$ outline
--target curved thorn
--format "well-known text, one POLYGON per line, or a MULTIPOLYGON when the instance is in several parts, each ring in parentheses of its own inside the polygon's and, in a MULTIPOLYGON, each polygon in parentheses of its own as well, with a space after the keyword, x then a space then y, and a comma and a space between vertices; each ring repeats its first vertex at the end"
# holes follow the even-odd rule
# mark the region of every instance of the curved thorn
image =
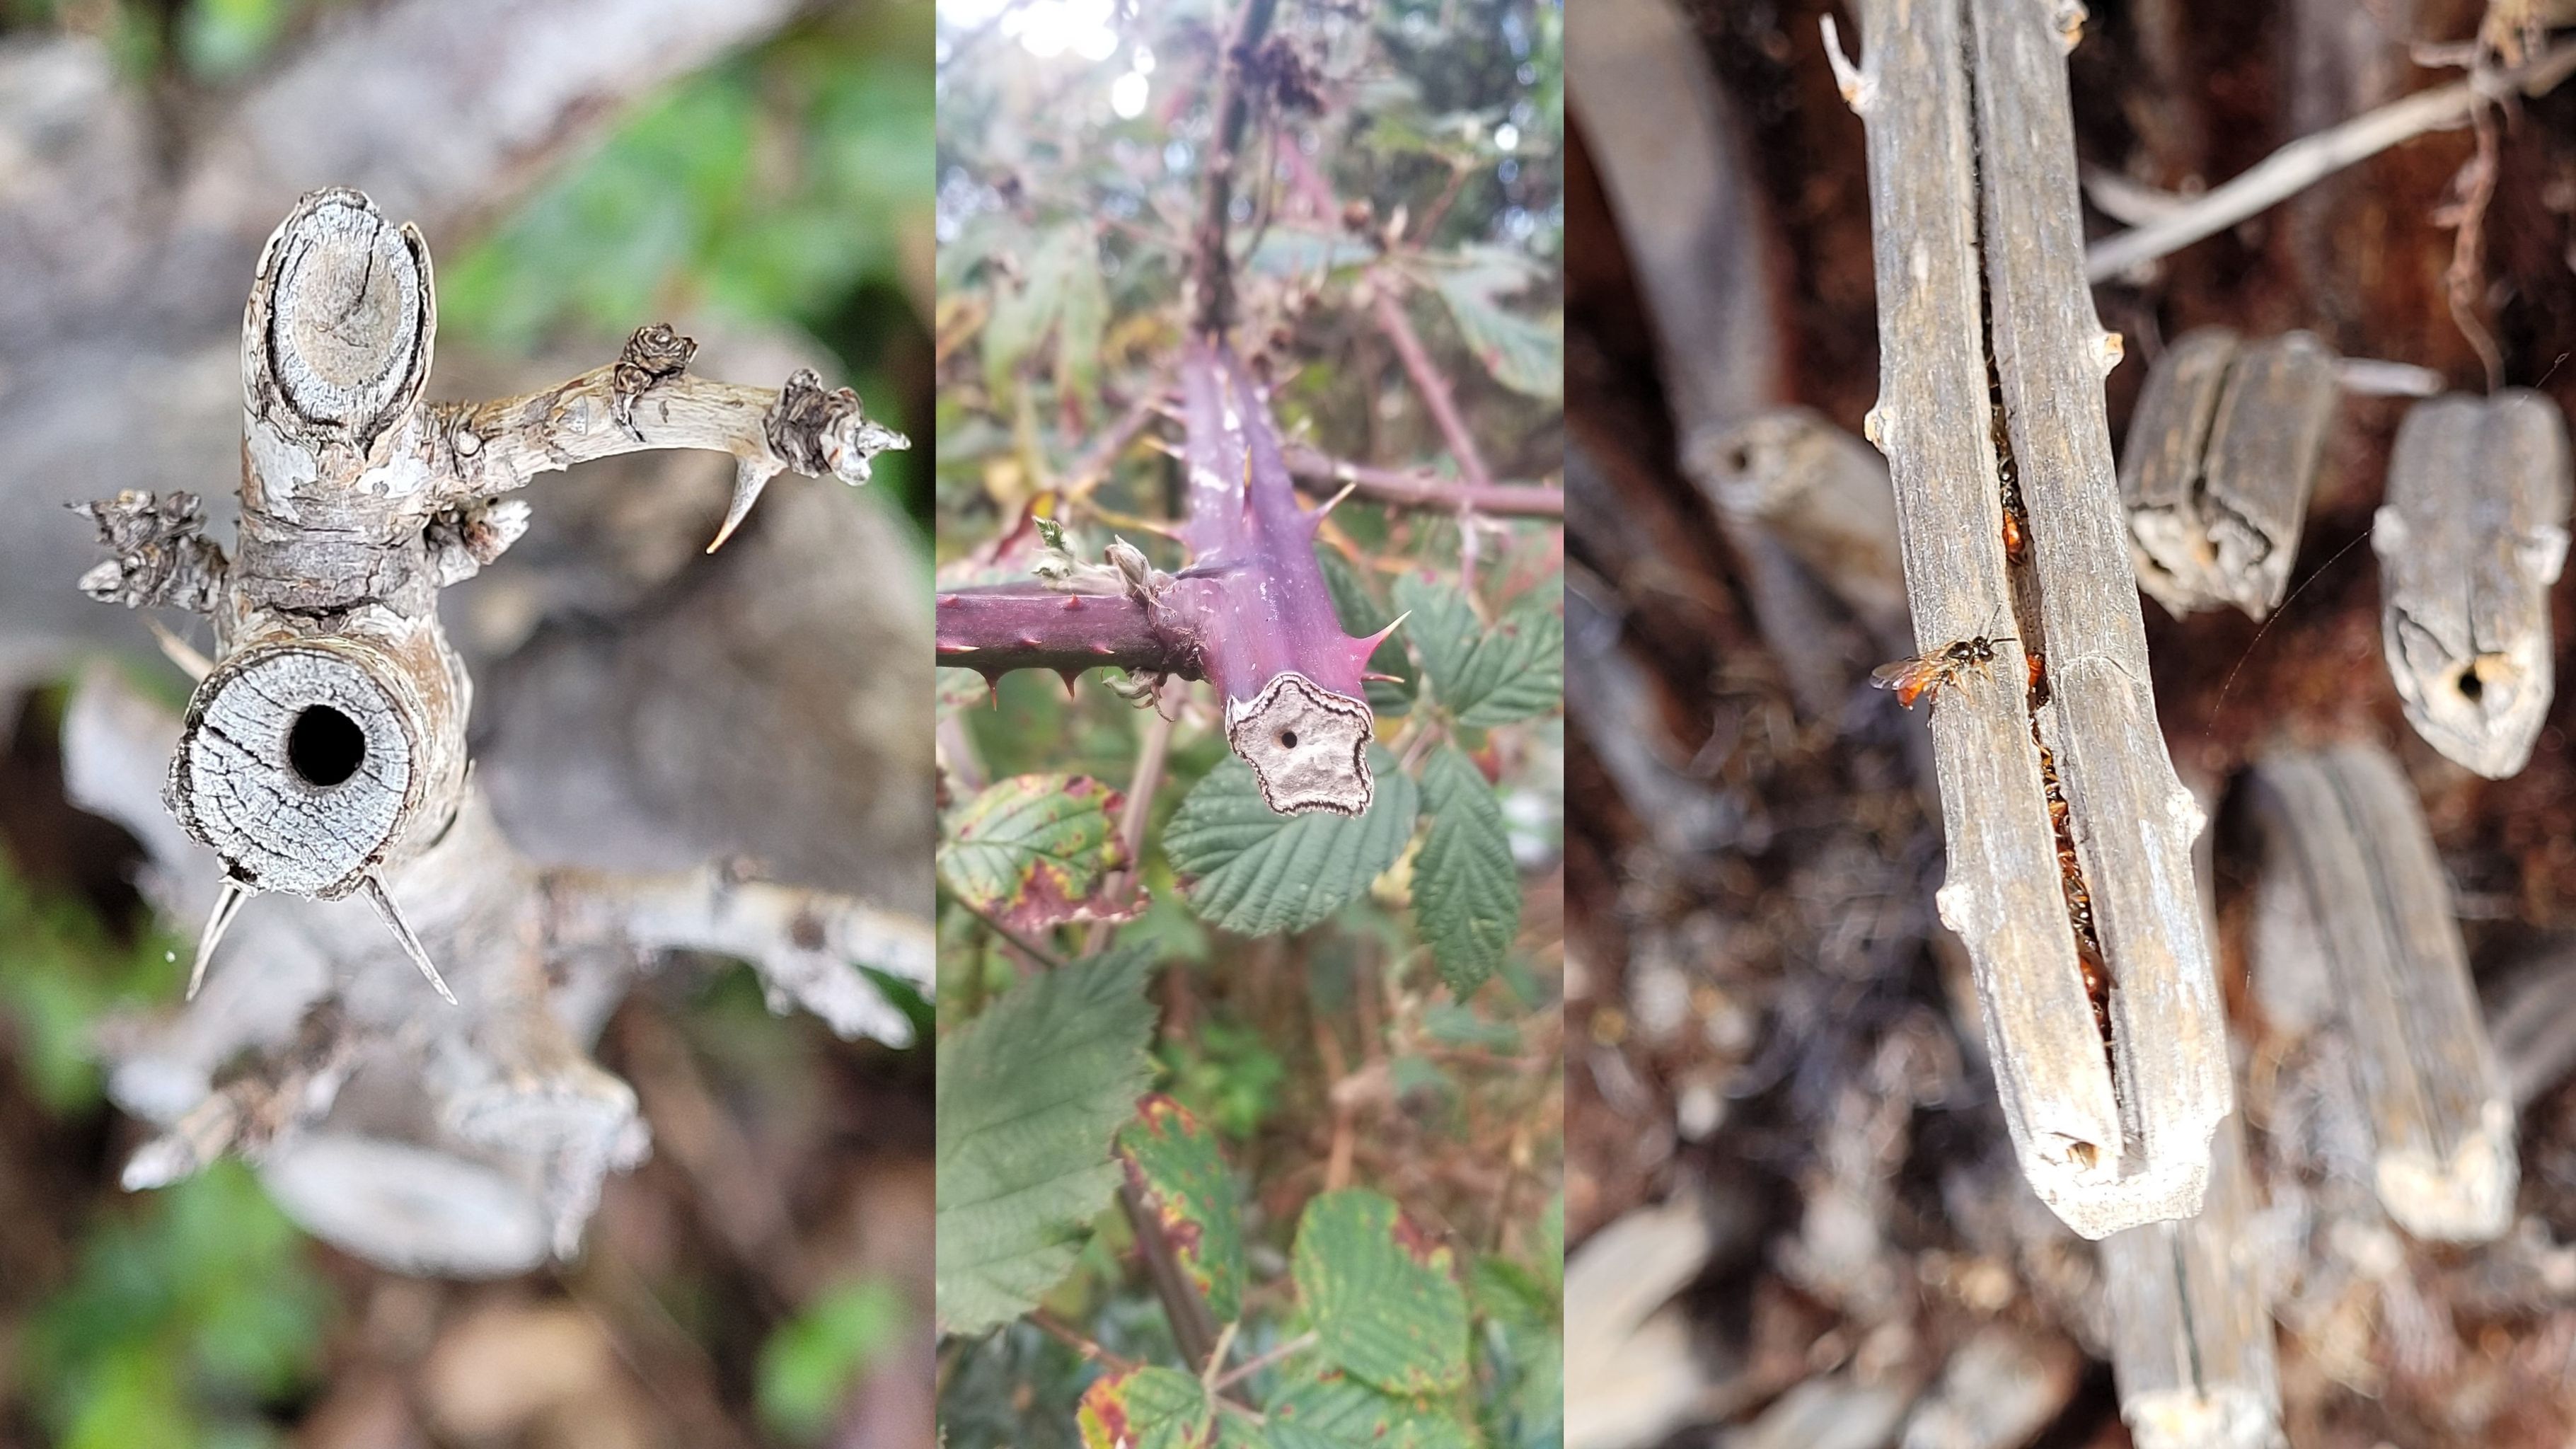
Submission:
POLYGON ((454 1006, 457 1001, 416 936, 402 919, 380 878, 371 875, 363 879, 362 886, 369 902, 392 932, 403 949, 437 992, 449 1005, 454 1006))
POLYGON ((739 459, 733 493, 727 513, 715 537, 705 551, 711 554, 722 547, 747 515, 777 470, 750 459, 739 459))
POLYGON ((251 893, 250 888, 228 875, 222 882, 218 897, 203 928, 192 965, 186 992, 187 1000, 195 999, 202 985, 211 957, 227 932, 240 907, 251 893))
POLYGON ((1356 479, 1345 483, 1339 491, 1311 512, 1308 517, 1310 527, 1319 527, 1325 518, 1341 503, 1352 495, 1358 487, 1356 479))
POLYGON ((164 655, 194 681, 201 682, 212 672, 213 662, 156 618, 147 615, 144 621, 164 655))

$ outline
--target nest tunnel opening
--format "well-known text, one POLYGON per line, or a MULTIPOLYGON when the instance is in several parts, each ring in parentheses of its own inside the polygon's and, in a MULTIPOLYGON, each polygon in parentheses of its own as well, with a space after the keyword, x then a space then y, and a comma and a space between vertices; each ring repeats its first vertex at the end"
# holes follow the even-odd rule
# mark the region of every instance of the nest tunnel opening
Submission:
POLYGON ((287 739, 287 760, 298 779, 315 788, 327 789, 344 783, 356 774, 366 759, 366 737, 356 722, 343 712, 325 703, 304 708, 291 724, 287 739))

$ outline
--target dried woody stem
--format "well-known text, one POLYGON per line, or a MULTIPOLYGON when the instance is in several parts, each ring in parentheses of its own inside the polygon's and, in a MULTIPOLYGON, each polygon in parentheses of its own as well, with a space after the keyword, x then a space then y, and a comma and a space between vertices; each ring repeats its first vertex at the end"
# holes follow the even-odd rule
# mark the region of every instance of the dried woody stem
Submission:
POLYGON ((2255 992, 2273 1026, 2291 1037, 2332 1029, 2345 1039, 2329 1056, 2345 1064, 2372 1138, 2371 1180, 2389 1217, 2418 1238, 2479 1243, 2501 1236, 2512 1223, 2519 1176, 2514 1102, 2487 1031, 2442 867, 2412 786, 2393 758, 2374 746, 2353 744, 2322 751, 2277 750, 2257 762, 2251 781, 2252 813, 2266 852, 2252 954, 2255 992))
POLYGON ((242 331, 246 435, 238 553, 208 543, 194 497, 130 494, 85 508, 116 555, 81 581, 97 599, 209 614, 217 642, 180 722, 100 675, 77 693, 64 730, 73 798, 135 831, 152 858, 146 886, 164 910, 206 912, 186 1011, 121 1028, 108 1047, 115 1099, 165 1130, 128 1163, 129 1186, 159 1186, 228 1151, 255 1157, 280 1204, 313 1232, 396 1270, 475 1275, 516 1272, 574 1249, 605 1174, 640 1160, 647 1140, 632 1091, 583 1051, 628 978, 675 950, 714 950, 750 960, 778 1006, 803 1005, 844 1034, 908 1040, 911 1024, 856 968, 865 965, 928 986, 927 925, 818 892, 744 882, 722 868, 660 879, 540 871, 512 848, 465 769, 470 680, 439 626, 436 594, 497 557, 526 527, 527 504, 501 496, 548 470, 639 448, 692 447, 731 452, 739 470, 722 542, 771 476, 790 470, 865 482, 871 455, 904 439, 861 417, 857 397, 801 371, 776 393, 688 377, 691 342, 660 326, 636 332, 618 361, 543 392, 492 403, 421 405, 436 325, 429 255, 416 229, 390 227, 363 194, 333 189, 307 195, 263 252, 242 331), (409 960, 460 1010, 420 1016, 418 990, 382 969, 409 960), (199 982, 226 935, 253 968, 199 982), (257 892, 305 898, 286 911, 244 905, 257 892))
POLYGON ((1863 5, 1866 68, 1836 57, 1847 95, 1866 124, 1882 349, 1882 392, 1868 431, 1891 462, 1916 641, 1927 654, 1986 640, 1992 662, 1969 666, 1937 697, 1930 717, 1950 867, 1937 904, 1970 950, 2005 1116, 2023 1171, 2043 1201, 2086 1237, 2198 1211, 2214 1126, 2231 1109, 2227 1057, 2207 938, 2192 883, 2190 848, 2204 815, 2174 775, 2153 711, 2142 625, 2110 455, 2100 380, 2120 353, 2094 316, 2085 279, 2064 55, 2076 15, 2014 0, 1873 0, 1863 5), (2027 572, 2007 561, 2005 470, 2018 479, 2027 572))
POLYGON ((227 882, 199 951, 200 974, 244 892, 277 891, 327 900, 363 892, 443 996, 448 992, 397 911, 385 877, 431 845, 464 806, 469 679, 438 624, 436 591, 474 575, 525 531, 528 505, 502 497, 540 473, 623 452, 678 447, 721 449, 738 459, 734 498, 714 544, 729 536, 771 477, 788 470, 866 482, 872 455, 906 440, 863 417, 856 395, 800 370, 779 392, 697 380, 684 371, 696 344, 661 325, 638 330, 618 361, 541 393, 489 403, 422 405, 437 325, 429 252, 414 227, 391 228, 362 193, 329 188, 306 195, 264 248, 243 325, 245 440, 239 553, 230 560, 201 536, 193 497, 129 494, 84 508, 116 555, 83 577, 82 588, 102 601, 203 611, 216 625, 216 659, 192 697, 165 796, 184 829, 221 859, 227 882))

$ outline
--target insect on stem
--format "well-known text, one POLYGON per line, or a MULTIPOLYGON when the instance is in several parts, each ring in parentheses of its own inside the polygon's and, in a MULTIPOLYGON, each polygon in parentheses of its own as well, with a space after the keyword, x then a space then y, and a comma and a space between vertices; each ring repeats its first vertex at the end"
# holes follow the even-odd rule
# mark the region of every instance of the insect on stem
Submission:
POLYGON ((1900 704, 1910 710, 1918 700, 1936 697, 1939 690, 1955 682, 1968 668, 1991 665, 1998 645, 2019 641, 2015 636, 1978 637, 1953 642, 1924 654, 1886 664, 1871 673, 1872 686, 1895 691, 1900 704))

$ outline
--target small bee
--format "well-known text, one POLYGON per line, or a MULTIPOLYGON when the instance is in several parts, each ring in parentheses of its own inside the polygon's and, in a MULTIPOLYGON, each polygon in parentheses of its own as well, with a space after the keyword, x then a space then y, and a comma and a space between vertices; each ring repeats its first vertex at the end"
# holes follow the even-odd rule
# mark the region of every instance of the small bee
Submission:
POLYGON ((1953 642, 1932 652, 1881 666, 1870 676, 1873 686, 1895 691, 1900 704, 1909 709, 1920 699, 1935 696, 1939 689, 1955 681, 1968 667, 1992 664, 1997 645, 2016 641, 2014 636, 1980 637, 1953 642))

